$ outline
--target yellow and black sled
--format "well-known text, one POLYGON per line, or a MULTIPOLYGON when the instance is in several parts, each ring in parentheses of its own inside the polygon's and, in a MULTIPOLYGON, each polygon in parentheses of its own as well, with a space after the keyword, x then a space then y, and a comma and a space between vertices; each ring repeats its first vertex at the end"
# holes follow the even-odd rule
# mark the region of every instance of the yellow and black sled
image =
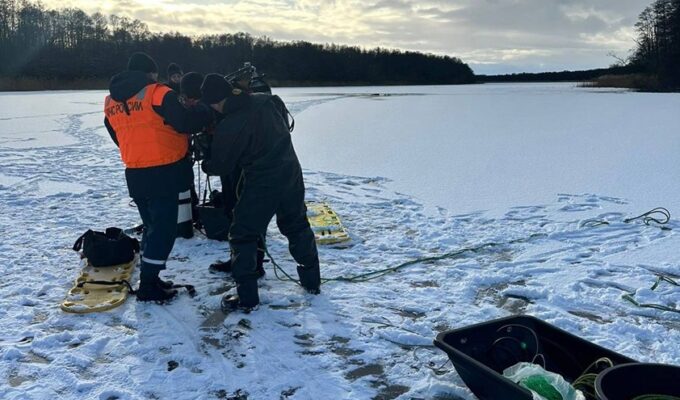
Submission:
POLYGON ((336 244, 349 241, 350 237, 347 231, 337 214, 333 211, 328 203, 322 202, 307 202, 307 216, 313 231, 314 231, 316 240, 318 244, 336 244))
POLYGON ((131 277, 140 256, 135 255, 134 259, 127 263, 113 266, 95 267, 90 264, 84 258, 86 265, 81 271, 72 288, 68 292, 65 299, 61 304, 61 309, 66 312, 81 314, 105 311, 115 308, 124 303, 131 289, 130 284, 131 277))

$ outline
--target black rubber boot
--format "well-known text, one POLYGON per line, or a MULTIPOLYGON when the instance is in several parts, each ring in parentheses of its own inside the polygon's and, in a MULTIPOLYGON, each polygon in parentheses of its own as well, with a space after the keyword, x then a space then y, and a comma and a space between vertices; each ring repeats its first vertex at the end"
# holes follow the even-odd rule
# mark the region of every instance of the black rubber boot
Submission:
POLYGON ((229 275, 232 271, 231 260, 229 260, 225 262, 221 261, 218 261, 214 263, 209 266, 210 271, 217 272, 229 273, 229 275))
POLYGON ((221 311, 225 314, 235 311, 239 311, 245 314, 247 314, 258 309, 258 306, 250 307, 245 306, 240 303, 240 298, 237 294, 235 295, 226 295, 222 298, 221 303, 221 311))
POLYGON ((156 302, 163 303, 167 302, 174 298, 177 294, 177 290, 173 289, 167 289, 161 286, 158 280, 157 282, 145 283, 141 282, 136 294, 137 298, 137 301, 147 302, 148 301, 152 301, 156 302))
POLYGON ((254 309, 259 305, 259 298, 257 282, 256 280, 249 280, 237 284, 237 295, 226 295, 222 298, 221 305, 222 309, 225 313, 236 310, 248 313, 254 309))
POLYGON ((298 264, 297 269, 298 275, 300 279, 300 282, 304 289, 308 292, 316 295, 320 294, 320 286, 321 282, 319 266, 307 267, 298 264))
MULTIPOLYGON (((229 261, 223 262, 219 261, 210 265, 209 270, 216 272, 220 272, 227 273, 231 274, 232 271, 231 260, 227 260, 229 261)), ((258 250, 257 255, 257 270, 258 279, 264 277, 266 273, 264 267, 263 267, 265 255, 264 251, 258 250)))
POLYGON ((167 289, 173 289, 174 286, 174 282, 172 281, 165 281, 160 278, 158 278, 158 283, 162 288, 167 289))
POLYGON ((136 293, 137 301, 152 301, 160 303, 166 303, 177 295, 177 290, 166 287, 169 282, 162 281, 158 275, 161 269, 151 268, 146 268, 143 264, 140 276, 140 284, 136 293))

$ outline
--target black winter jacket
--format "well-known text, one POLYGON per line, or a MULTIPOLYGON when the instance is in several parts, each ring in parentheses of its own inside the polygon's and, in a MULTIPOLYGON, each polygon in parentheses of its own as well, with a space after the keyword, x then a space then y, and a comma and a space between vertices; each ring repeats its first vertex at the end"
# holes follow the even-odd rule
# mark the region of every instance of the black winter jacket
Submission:
POLYGON ((211 159, 204 161, 203 170, 211 175, 229 176, 238 168, 243 171, 246 184, 280 188, 301 182, 302 173, 299 161, 293 147, 285 105, 279 97, 266 94, 243 95, 226 100, 229 106, 224 117, 216 127, 211 148, 211 159))
MULTIPOLYGON (((188 190, 193 179, 192 168, 190 159, 188 154, 186 158, 171 164, 147 168, 126 168, 126 178, 130 196, 134 198, 139 197, 145 198, 167 196, 175 196, 179 193, 188 190)), ((154 111, 162 117, 165 123, 179 133, 190 134, 200 131, 205 127, 211 124, 213 120, 212 110, 202 104, 190 109, 186 108, 179 102, 177 92, 169 91, 164 97, 161 106, 154 106, 154 111)), ((112 77, 110 84, 110 92, 112 99, 122 102, 128 100, 146 86, 155 82, 147 78, 145 73, 134 71, 126 71, 112 77)), ((118 145, 116 134, 106 117, 105 125, 113 141, 118 145)))

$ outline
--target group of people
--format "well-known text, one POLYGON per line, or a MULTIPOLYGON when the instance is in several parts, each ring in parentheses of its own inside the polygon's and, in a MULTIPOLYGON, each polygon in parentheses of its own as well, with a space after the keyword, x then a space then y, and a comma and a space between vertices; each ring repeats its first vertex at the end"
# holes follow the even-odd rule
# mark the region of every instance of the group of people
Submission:
POLYGON ((320 293, 320 270, 315 238, 306 216, 305 191, 301 167, 292 144, 287 108, 280 98, 271 94, 251 93, 247 87, 235 87, 220 74, 183 73, 177 63, 168 66, 168 83, 158 83, 158 66, 150 56, 142 52, 131 55, 126 70, 112 77, 105 103, 105 126, 119 149, 124 164, 128 191, 137 207, 144 226, 141 247, 140 281, 136 296, 139 301, 167 302, 178 294, 172 282, 161 279, 160 274, 165 268, 177 234, 180 204, 188 198, 194 180, 192 159, 189 151, 191 135, 201 132, 212 133, 210 157, 203 161, 202 168, 207 174, 223 177, 223 190, 235 200, 225 203, 224 212, 230 216, 229 236, 230 261, 212 266, 231 273, 236 284, 236 293, 224 295, 222 307, 250 311, 259 305, 258 280, 262 275, 262 249, 267 228, 274 215, 279 229, 289 242, 289 250, 298 265, 297 270, 301 286, 310 293, 320 293))

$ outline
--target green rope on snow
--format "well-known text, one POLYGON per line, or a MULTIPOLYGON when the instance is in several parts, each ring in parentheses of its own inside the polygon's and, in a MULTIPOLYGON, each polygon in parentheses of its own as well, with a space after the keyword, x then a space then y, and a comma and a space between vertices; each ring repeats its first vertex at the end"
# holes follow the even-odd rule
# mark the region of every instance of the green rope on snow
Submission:
MULTIPOLYGON (((424 257, 407 261, 396 266, 390 267, 356 275, 344 276, 340 276, 322 279, 320 283, 335 282, 360 283, 370 281, 392 273, 394 273, 411 266, 423 263, 429 263, 443 260, 456 258, 466 253, 479 253, 489 248, 528 242, 534 239, 547 236, 546 234, 539 233, 523 238, 517 239, 502 243, 491 242, 472 247, 463 248, 455 251, 436 256, 424 257)), ((293 282, 300 286, 300 282, 288 273, 277 263, 270 253, 263 239, 265 253, 269 258, 272 264, 276 278, 281 281, 293 282), (279 271, 283 276, 279 276, 279 271)))
POLYGON ((650 225, 651 222, 654 222, 660 225, 664 225, 668 223, 671 218, 671 214, 666 208, 662 207, 658 207, 651 210, 636 217, 630 218, 623 221, 625 223, 629 223, 641 218, 645 225, 650 225))
POLYGON ((298 285, 298 286, 302 286, 300 282, 289 274, 281 267, 277 264, 275 260, 271 255, 265 241, 263 236, 262 241, 264 249, 262 249, 269 258, 271 263, 272 263, 275 276, 279 281, 285 281, 292 282, 298 285), (285 277, 279 277, 278 271, 280 271, 285 277))
MULTIPOLYGON (((671 312, 680 313, 680 309, 670 307, 665 305, 657 304, 641 303, 637 301, 634 297, 635 292, 631 293, 626 293, 621 297, 634 305, 640 308, 648 308, 671 312)), ((660 274, 654 284, 650 289, 653 291, 657 289, 662 282, 666 282, 674 286, 680 286, 676 281, 666 275, 660 274)))
MULTIPOLYGON (((651 225, 652 222, 662 226, 661 229, 666 230, 672 229, 664 226, 663 225, 669 224, 671 217, 670 213, 665 207, 657 207, 636 217, 628 218, 623 220, 624 223, 630 223, 641 219, 645 225, 651 225)), ((580 225, 580 227, 585 228, 594 228, 594 227, 610 225, 609 221, 602 219, 590 219, 583 221, 580 225)))
POLYGON ((680 286, 676 281, 669 277, 662 274, 658 276, 657 280, 653 286, 652 285, 651 290, 656 290, 662 282, 666 282, 669 283, 674 286, 680 286))
POLYGON ((398 272, 400 270, 417 264, 434 262, 446 259, 451 259, 456 258, 467 252, 477 253, 487 248, 498 246, 496 243, 489 243, 473 248, 467 248, 437 256, 417 258, 400 264, 396 266, 360 274, 348 276, 339 276, 332 278, 328 278, 322 279, 323 284, 331 281, 357 283, 370 281, 392 273, 398 272))
MULTIPOLYGON (((320 283, 336 282, 359 283, 374 280, 389 274, 394 273, 411 266, 424 263, 431 263, 448 259, 455 259, 466 253, 479 253, 489 248, 528 242, 536 238, 549 236, 543 233, 537 233, 524 238, 517 239, 502 243, 491 242, 482 244, 474 247, 468 247, 436 256, 423 257, 410 260, 395 266, 381 269, 360 274, 347 276, 342 275, 330 278, 322 278, 320 283)), ((670 212, 666 209, 662 207, 658 207, 643 214, 637 217, 624 220, 625 224, 641 218, 647 226, 650 222, 655 222, 662 225, 668 223, 670 219, 670 212), (664 219, 655 218, 651 215, 662 214, 664 219)), ((289 281, 301 286, 300 282, 289 274, 277 263, 270 253, 263 237, 264 251, 271 261, 276 278, 281 281, 289 281), (279 276, 280 271, 283 277, 279 276)), ((582 223, 582 226, 594 227, 602 225, 608 225, 609 221, 589 220, 582 223)), ((625 294, 624 297, 638 305, 632 297, 628 299, 625 294)), ((665 307, 666 306, 651 305, 652 308, 665 307)), ((667 309, 663 310, 680 312, 679 310, 667 309)), ((650 307, 650 305, 639 305, 641 307, 650 307)), ((241 184, 242 178, 237 185, 237 187, 241 184)), ((671 283, 675 283, 671 279, 671 283)))
POLYGON ((536 238, 548 236, 545 234, 533 234, 525 238, 516 239, 505 243, 501 243, 491 242, 482 244, 477 246, 464 248, 436 256, 423 257, 410 260, 395 266, 355 275, 334 277, 322 279, 322 283, 333 282, 339 282, 358 283, 370 281, 401 270, 414 265, 425 263, 431 263, 443 260, 457 258, 466 253, 479 253, 490 248, 521 243, 525 243, 536 238))
POLYGON ((582 228, 588 227, 586 228, 592 228, 605 225, 610 225, 609 221, 603 220, 592 219, 584 221, 580 224, 582 228))
MULTIPOLYGON (((537 233, 524 238, 517 239, 502 243, 491 242, 482 244, 478 246, 464 248, 454 251, 435 256, 422 257, 407 261, 392 267, 385 268, 360 274, 346 276, 342 275, 330 278, 322 278, 320 283, 336 282, 361 283, 373 280, 415 265, 426 263, 431 263, 448 259, 455 259, 466 253, 479 253, 490 248, 521 243, 525 243, 537 238, 549 236, 543 233, 537 233)), ((668 223, 670 219, 670 212, 666 209, 662 207, 658 207, 639 216, 623 220, 627 223, 640 219, 647 225, 653 222, 663 225, 668 223), (663 216, 658 218, 653 216, 659 214, 663 216)), ((300 286, 300 282, 289 274, 273 259, 265 243, 264 249, 265 253, 271 260, 276 278, 281 281, 286 281, 293 282, 300 286), (279 271, 283 276, 279 276, 279 271)), ((680 310, 674 310, 662 305, 639 305, 630 295, 623 295, 626 299, 641 307, 646 307, 659 308, 665 311, 671 311, 680 312, 680 310)), ((589 220, 582 223, 581 227, 594 227, 602 225, 608 225, 609 221, 599 220, 589 220)), ((667 278, 672 283, 677 285, 675 282, 667 278)))
MULTIPOLYGON (((537 233, 524 238, 513 240, 506 243, 497 243, 493 242, 482 244, 478 246, 465 248, 437 256, 424 257, 410 260, 396 266, 377 270, 361 274, 346 276, 341 275, 337 277, 322 279, 322 283, 333 282, 339 282, 358 283, 370 281, 401 270, 408 267, 419 264, 435 262, 447 259, 454 259, 465 253, 478 253, 489 248, 520 243, 525 243, 539 237, 547 237, 547 234, 537 233)), ((643 222, 648 225, 652 222, 662 225, 667 224, 670 220, 670 212, 661 206, 636 217, 624 220, 625 224, 643 218, 643 222), (659 215, 660 213, 661 217, 654 217, 659 215)), ((586 226, 593 227, 603 225, 609 225, 608 221, 589 220, 584 222, 582 226, 586 226)))

